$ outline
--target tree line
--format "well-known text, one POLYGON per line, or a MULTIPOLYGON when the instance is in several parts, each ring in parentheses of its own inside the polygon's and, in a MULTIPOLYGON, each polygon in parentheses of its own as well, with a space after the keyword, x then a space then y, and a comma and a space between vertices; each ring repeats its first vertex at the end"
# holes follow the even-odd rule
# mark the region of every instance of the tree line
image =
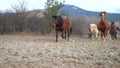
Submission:
MULTIPOLYGON (((60 2, 56 0, 47 0, 47 2, 45 4, 45 10, 43 11, 37 10, 27 11, 27 6, 26 1, 22 0, 17 2, 19 3, 18 4, 12 5, 13 10, 11 11, 13 12, 9 11, 8 11, 4 13, 0 13, 0 34, 6 34, 20 32, 31 32, 43 34, 43 35, 52 33, 53 31, 54 33, 54 30, 51 25, 52 23, 52 19, 51 15, 55 15, 59 12, 57 12, 60 8, 61 7, 63 6, 64 2, 65 1, 61 2, 60 2), (43 16, 40 16, 41 15, 43 16)), ((71 33, 79 35, 87 34, 88 32, 88 28, 90 23, 95 23, 97 24, 99 20, 98 18, 90 17, 92 18, 88 17, 83 17, 84 16, 80 17, 70 17, 72 24, 73 32, 71 33)), ((69 16, 68 14, 62 13, 61 15, 69 16)))

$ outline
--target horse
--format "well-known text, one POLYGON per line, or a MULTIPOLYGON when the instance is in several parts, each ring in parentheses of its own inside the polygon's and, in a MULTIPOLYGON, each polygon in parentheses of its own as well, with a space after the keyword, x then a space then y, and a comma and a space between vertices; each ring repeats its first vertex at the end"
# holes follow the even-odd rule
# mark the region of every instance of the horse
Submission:
POLYGON ((110 31, 109 32, 111 36, 112 40, 117 39, 117 30, 114 22, 111 22, 110 31))
POLYGON ((60 16, 58 16, 56 15, 51 17, 54 19, 52 25, 54 29, 55 27, 56 35, 56 42, 58 42, 58 31, 62 32, 62 35, 61 35, 63 39, 66 39, 66 34, 67 36, 67 41, 69 41, 69 35, 70 35, 72 31, 71 22, 69 18, 64 18, 64 19, 60 16))
POLYGON ((101 33, 101 37, 102 37, 104 41, 106 41, 106 37, 108 32, 110 28, 110 25, 106 19, 106 12, 104 11, 100 13, 101 19, 98 23, 97 25, 98 29, 101 33))
POLYGON ((118 27, 115 28, 119 31, 120 31, 120 28, 118 27))
POLYGON ((99 38, 97 37, 101 34, 100 33, 98 29, 96 24, 92 23, 92 25, 91 23, 88 29, 89 31, 88 37, 89 35, 89 39, 90 38, 93 36, 97 38, 99 38))

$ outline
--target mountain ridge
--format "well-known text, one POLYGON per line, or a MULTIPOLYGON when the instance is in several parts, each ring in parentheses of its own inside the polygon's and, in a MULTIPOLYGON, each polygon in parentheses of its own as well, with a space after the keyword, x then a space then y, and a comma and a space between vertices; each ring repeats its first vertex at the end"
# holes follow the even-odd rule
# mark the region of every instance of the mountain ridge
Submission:
MULTIPOLYGON (((82 16, 89 17, 95 17, 100 18, 99 13, 101 12, 98 12, 86 10, 83 9, 73 5, 65 4, 67 5, 63 5, 58 11, 60 13, 65 12, 69 14, 71 16, 78 17, 82 16)), ((106 18, 108 21, 120 21, 120 14, 118 13, 107 13, 106 18)))

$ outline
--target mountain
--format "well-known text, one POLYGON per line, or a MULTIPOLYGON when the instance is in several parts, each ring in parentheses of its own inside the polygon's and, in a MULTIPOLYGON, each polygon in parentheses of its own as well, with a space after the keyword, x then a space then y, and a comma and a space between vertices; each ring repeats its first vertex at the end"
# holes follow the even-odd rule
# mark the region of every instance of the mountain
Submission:
MULTIPOLYGON (((99 13, 101 12, 98 12, 88 11, 80 8, 76 6, 70 5, 65 5, 61 7, 58 12, 60 13, 65 12, 69 14, 70 16, 77 17, 83 16, 88 17, 95 17, 100 18, 99 13)), ((106 18, 108 21, 120 21, 120 14, 114 13, 107 13, 106 18)))
POLYGON ((25 13, 27 13, 27 17, 36 17, 40 18, 44 16, 44 10, 40 9, 36 9, 28 12, 25 13))

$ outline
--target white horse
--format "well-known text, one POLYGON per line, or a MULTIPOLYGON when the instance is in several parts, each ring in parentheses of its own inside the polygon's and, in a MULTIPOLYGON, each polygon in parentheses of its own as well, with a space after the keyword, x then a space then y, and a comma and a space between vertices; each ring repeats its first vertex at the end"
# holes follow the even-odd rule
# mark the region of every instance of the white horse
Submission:
POLYGON ((89 28, 89 38, 91 38, 93 36, 97 38, 100 34, 99 30, 98 29, 96 24, 92 23, 91 25, 90 23, 88 30, 89 28))

